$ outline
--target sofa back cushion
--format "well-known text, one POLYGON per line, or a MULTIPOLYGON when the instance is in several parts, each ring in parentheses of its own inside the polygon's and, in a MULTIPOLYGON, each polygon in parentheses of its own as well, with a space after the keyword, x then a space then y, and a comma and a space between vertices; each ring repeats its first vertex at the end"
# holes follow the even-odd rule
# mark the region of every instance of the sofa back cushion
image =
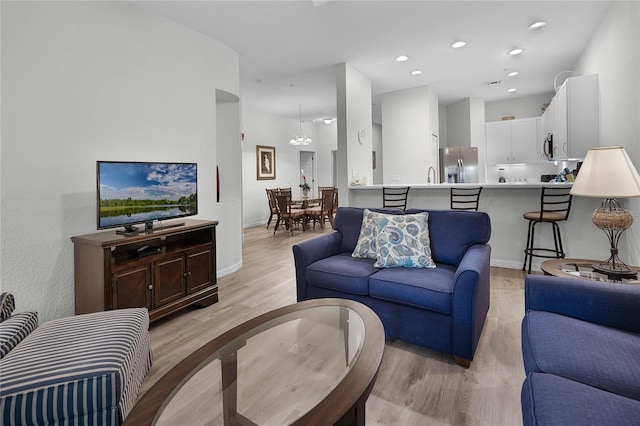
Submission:
MULTIPOLYGON (((429 212, 429 233, 432 258, 437 263, 458 265, 469 247, 476 244, 487 244, 491 235, 491 225, 489 216, 484 212, 453 210, 410 209, 403 211, 398 209, 368 208, 372 211, 396 215, 401 214, 413 214, 423 212, 429 212)), ((353 252, 357 244, 363 217, 364 208, 348 207, 339 207, 334 222, 334 229, 342 235, 342 252, 353 252)))
MULTIPOLYGON (((361 228, 363 218, 364 208, 346 207, 339 207, 334 220, 334 229, 342 235, 342 252, 353 252, 357 244, 361 228)), ((369 208, 371 211, 390 214, 404 214, 404 211, 399 209, 369 208)))
POLYGON ((484 212, 453 210, 408 209, 406 214, 425 212, 429 212, 429 228, 433 261, 440 263, 458 265, 469 247, 476 244, 487 244, 491 235, 491 225, 489 216, 484 212))

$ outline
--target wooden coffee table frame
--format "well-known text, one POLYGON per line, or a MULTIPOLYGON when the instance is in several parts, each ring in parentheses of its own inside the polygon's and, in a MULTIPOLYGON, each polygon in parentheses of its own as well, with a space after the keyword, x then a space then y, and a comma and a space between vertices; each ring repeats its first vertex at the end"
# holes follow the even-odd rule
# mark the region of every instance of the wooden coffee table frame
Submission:
MULTIPOLYGON (((562 258, 557 259, 547 260, 541 263, 541 269, 545 275, 550 275, 559 277, 570 278, 579 278, 560 269, 559 270, 559 266, 563 264, 585 264, 589 265, 598 263, 601 261, 590 259, 562 258)), ((636 270, 636 272, 640 272, 640 268, 633 266, 629 265, 631 268, 636 270)))
MULTIPOLYGON (((385 342, 384 329, 380 319, 370 308, 351 300, 328 298, 305 301, 277 309, 259 316, 239 325, 204 345, 175 366, 155 384, 148 391, 136 405, 124 421, 123 425, 152 425, 170 399, 188 379, 199 371, 199 366, 214 354, 227 346, 242 336, 251 337, 253 329, 261 329, 263 324, 293 312, 321 306, 334 306, 347 308, 357 313, 364 323, 364 338, 358 359, 346 375, 324 399, 308 412, 292 424, 297 425, 320 424, 350 424, 365 425, 365 403, 374 385, 383 355, 385 342)), ((223 405, 230 402, 232 410, 224 408, 226 421, 230 411, 235 419, 248 424, 253 423, 235 412, 234 394, 231 401, 224 401, 223 405)), ((225 378, 225 368, 235 376, 234 363, 229 364, 223 363, 223 379, 225 383, 229 378, 225 378)))

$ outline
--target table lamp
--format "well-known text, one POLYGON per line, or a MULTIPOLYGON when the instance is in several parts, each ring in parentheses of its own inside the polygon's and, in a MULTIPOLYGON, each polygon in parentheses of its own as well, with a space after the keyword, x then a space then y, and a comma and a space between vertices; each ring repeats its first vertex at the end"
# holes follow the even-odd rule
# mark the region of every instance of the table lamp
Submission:
POLYGON ((593 223, 605 232, 610 242, 610 257, 605 261, 593 265, 594 270, 604 273, 610 276, 623 276, 636 275, 636 271, 621 261, 618 255, 618 242, 623 232, 630 227, 633 222, 633 216, 627 209, 623 209, 617 199, 621 198, 640 197, 640 175, 623 147, 600 147, 589 149, 570 192, 572 195, 604 199, 600 208, 596 209, 592 216, 593 223))

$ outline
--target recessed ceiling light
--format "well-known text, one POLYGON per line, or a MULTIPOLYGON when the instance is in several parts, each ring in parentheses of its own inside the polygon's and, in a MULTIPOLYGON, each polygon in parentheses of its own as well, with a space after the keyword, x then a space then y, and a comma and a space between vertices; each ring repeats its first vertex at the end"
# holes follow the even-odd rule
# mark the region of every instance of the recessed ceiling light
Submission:
POLYGON ((517 89, 515 88, 511 88, 507 90, 509 91, 507 92, 512 93, 517 91, 517 89))
POLYGON ((514 71, 510 72, 507 74, 509 77, 513 77, 519 75, 519 72, 517 71, 514 71))
POLYGON ((514 55, 518 55, 524 52, 524 49, 520 48, 516 48, 508 52, 508 54, 514 56, 514 55))
POLYGON ((399 62, 403 62, 408 60, 410 58, 406 55, 401 55, 395 58, 395 60, 399 62))
POLYGON ((458 42, 454 42, 451 46, 453 48, 460 48, 465 46, 466 44, 466 42, 462 41, 456 41, 458 42))
POLYGON ((534 29, 538 29, 543 27, 546 26, 546 22, 542 21, 538 21, 531 24, 528 28, 533 30, 534 29))
POLYGON ((415 76, 423 74, 421 70, 413 70, 412 72, 411 70, 411 75, 415 76))
POLYGON ((323 121, 326 124, 331 124, 333 122, 333 118, 324 118, 323 121))

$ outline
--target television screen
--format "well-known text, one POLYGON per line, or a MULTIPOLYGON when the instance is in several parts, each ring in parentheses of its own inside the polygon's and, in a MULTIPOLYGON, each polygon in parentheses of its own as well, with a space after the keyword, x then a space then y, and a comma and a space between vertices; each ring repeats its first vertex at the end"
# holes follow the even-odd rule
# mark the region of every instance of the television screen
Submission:
POLYGON ((152 227, 153 221, 189 216, 197 214, 197 163, 122 162, 97 161, 98 229, 124 227, 133 230, 130 225, 144 223, 147 229, 152 227))

